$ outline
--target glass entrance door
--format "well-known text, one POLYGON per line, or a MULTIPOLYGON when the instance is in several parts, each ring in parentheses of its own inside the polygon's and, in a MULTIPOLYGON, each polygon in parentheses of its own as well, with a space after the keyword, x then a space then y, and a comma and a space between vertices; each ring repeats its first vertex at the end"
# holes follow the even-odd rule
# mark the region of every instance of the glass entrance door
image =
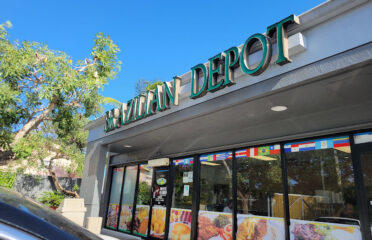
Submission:
POLYGON ((169 180, 169 167, 163 168, 154 168, 154 174, 152 186, 151 212, 150 231, 149 236, 156 239, 165 239, 166 225, 166 208, 168 200, 168 190, 167 188, 169 180))

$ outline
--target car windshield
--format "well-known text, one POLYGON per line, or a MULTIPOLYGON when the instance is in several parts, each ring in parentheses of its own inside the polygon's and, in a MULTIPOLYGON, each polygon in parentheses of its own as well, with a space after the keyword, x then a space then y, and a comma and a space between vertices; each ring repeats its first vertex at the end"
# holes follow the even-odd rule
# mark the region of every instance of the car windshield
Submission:
MULTIPOLYGON (((43 220, 55 226, 61 230, 70 234, 74 236, 79 239, 101 239, 101 238, 75 223, 62 216, 62 215, 45 206, 40 203, 33 200, 19 193, 8 190, 0 187, 0 202, 7 204, 16 208, 28 214, 43 220)), ((0 215, 0 221, 6 221, 6 216, 0 215)), ((23 219, 19 219, 20 225, 23 219)), ((12 224, 18 224, 13 222, 12 222, 12 224)), ((42 231, 42 229, 39 230, 42 231)))

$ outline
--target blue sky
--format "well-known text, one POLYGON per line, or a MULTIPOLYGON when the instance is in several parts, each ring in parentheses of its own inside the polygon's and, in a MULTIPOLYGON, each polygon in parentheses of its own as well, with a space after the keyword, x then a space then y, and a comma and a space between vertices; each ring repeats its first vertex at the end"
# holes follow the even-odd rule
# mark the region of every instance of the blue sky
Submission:
POLYGON ((266 27, 292 14, 298 15, 320 4, 323 0, 310 0, 300 1, 296 0, 236 1, 205 0, 173 1, 118 1, 72 1, 68 0, 60 1, 44 1, 14 0, 2 2, 0 10, 0 22, 11 21, 14 27, 10 30, 10 39, 38 41, 47 44, 49 48, 66 52, 74 61, 88 57, 93 44, 93 39, 96 33, 101 32, 109 35, 121 50, 118 56, 122 63, 122 68, 116 79, 110 82, 103 90, 103 94, 121 101, 127 101, 135 95, 135 84, 139 79, 169 81, 176 75, 181 75, 197 64, 206 62, 210 57, 231 47, 241 45, 251 34, 266 32, 266 27))

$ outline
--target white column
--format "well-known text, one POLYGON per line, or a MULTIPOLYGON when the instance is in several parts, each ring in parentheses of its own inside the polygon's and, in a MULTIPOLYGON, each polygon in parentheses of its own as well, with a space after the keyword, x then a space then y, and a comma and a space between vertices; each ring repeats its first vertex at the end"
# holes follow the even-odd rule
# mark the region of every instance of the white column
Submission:
POLYGON ((101 192, 104 180, 104 173, 107 150, 107 147, 102 145, 100 141, 96 142, 89 142, 87 145, 85 162, 82 181, 80 192, 80 197, 84 199, 86 209, 87 207, 86 217, 98 217, 101 198, 101 192))

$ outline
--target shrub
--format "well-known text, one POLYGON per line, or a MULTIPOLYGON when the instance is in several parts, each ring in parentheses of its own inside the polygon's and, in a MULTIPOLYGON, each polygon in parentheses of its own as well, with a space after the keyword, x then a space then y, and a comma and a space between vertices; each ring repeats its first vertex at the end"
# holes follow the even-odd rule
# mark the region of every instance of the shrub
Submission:
POLYGON ((38 200, 45 205, 49 207, 56 208, 58 207, 64 198, 64 195, 56 191, 45 191, 38 200))
POLYGON ((16 178, 17 173, 7 172, 2 172, 1 170, 0 175, 0 186, 3 187, 10 189, 13 188, 16 178))

